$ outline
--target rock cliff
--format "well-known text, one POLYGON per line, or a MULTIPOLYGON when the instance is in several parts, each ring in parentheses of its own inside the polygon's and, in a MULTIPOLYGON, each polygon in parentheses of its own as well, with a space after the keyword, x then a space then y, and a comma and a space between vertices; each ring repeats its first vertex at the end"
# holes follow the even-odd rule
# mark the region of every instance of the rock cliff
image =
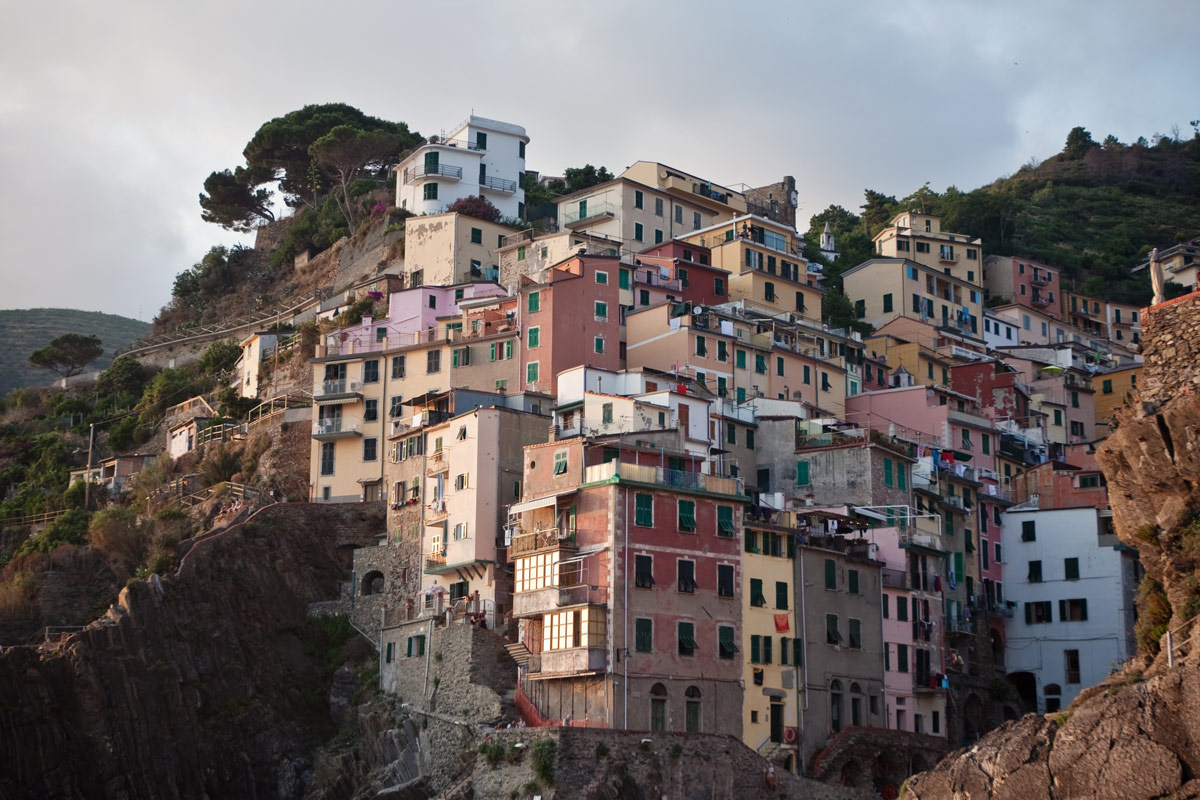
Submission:
POLYGON ((243 524, 198 544, 187 556, 177 574, 129 585, 105 616, 54 649, 14 646, 0 656, 0 795, 5 798, 84 797, 128 798, 301 797, 313 749, 336 732, 326 697, 344 648, 305 613, 309 603, 334 596, 350 565, 350 548, 372 542, 384 522, 362 508, 297 505, 268 507, 243 524))
POLYGON ((1097 459, 1106 476, 1117 537, 1138 550, 1147 577, 1139 601, 1138 637, 1143 653, 1104 684, 1085 691, 1068 710, 1047 716, 1030 715, 1002 726, 909 782, 905 797, 915 800, 994 798, 1110 798, 1123 800, 1200 798, 1200 649, 1192 644, 1193 619, 1200 610, 1200 444, 1200 397, 1194 392, 1200 380, 1200 295, 1191 295, 1149 311, 1145 334, 1146 361, 1138 405, 1124 413, 1114 434, 1098 446, 1097 459))

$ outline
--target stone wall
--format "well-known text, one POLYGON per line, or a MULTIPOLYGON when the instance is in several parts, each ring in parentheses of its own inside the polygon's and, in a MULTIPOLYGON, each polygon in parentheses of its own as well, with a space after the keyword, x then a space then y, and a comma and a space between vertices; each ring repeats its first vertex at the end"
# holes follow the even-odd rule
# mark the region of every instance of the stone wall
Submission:
POLYGON ((259 458, 256 473, 257 480, 267 488, 275 490, 277 498, 287 497, 289 501, 306 501, 309 497, 309 466, 311 447, 311 419, 308 414, 298 415, 290 410, 253 426, 249 433, 251 437, 266 435, 270 441, 270 446, 259 458), (296 416, 303 417, 297 421, 296 416))
POLYGON ((1141 378, 1140 397, 1143 402, 1163 403, 1181 392, 1193 393, 1200 382, 1200 293, 1194 293, 1144 310, 1143 350, 1145 361, 1141 378))
POLYGON ((394 693, 418 709, 444 714, 461 721, 473 722, 494 721, 502 716, 504 705, 515 690, 517 667, 505 650, 503 639, 489 631, 464 623, 441 625, 431 616, 387 628, 383 632, 381 646, 381 685, 384 691, 394 693), (414 646, 412 657, 408 655, 408 638, 425 636, 425 651, 422 656, 414 646), (388 646, 391 645, 392 661, 388 661, 388 646))
POLYGON ((352 601, 351 620, 378 641, 385 614, 391 619, 402 619, 416 614, 410 607, 420 588, 421 568, 420 542, 409 539, 394 541, 372 547, 359 548, 354 554, 353 586, 349 588, 352 601))

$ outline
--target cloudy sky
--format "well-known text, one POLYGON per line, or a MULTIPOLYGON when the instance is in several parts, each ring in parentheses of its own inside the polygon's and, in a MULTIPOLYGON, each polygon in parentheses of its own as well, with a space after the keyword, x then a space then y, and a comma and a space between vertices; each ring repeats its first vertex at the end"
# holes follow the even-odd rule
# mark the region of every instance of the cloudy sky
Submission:
POLYGON ((0 308, 73 307, 150 319, 168 301, 173 277, 215 245, 239 238, 201 220, 196 198, 209 171, 239 165, 244 144, 262 122, 307 104, 342 101, 429 135, 474 113, 525 125, 530 136, 528 167, 552 174, 587 161, 618 170, 638 159, 661 160, 726 184, 763 185, 790 173, 797 178, 804 219, 834 202, 856 210, 865 187, 903 196, 923 184, 973 188, 1058 151, 1074 124, 1127 141, 1178 126, 1190 136, 1189 120, 1200 116, 1195 44, 1200 2, 1174 2, 970 2, 737 2, 614 0, 605 3, 364 0, 199 2, 60 0, 56 3, 3 1, 0 69, 0 308))

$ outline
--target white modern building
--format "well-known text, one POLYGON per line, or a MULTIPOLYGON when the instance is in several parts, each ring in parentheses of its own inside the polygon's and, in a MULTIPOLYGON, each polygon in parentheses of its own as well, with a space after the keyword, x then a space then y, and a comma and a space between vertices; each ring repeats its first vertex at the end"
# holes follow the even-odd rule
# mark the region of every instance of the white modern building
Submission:
POLYGON ((523 127, 472 115, 444 135, 430 136, 426 142, 416 148, 396 168, 396 205, 419 215, 440 213, 457 200, 472 196, 483 196, 499 209, 504 218, 520 218, 524 212, 524 193, 521 182, 525 167, 526 149, 529 139, 523 127))
POLYGON ((1112 530, 1111 512, 1089 507, 1037 510, 1015 505, 1005 517, 1003 544, 1007 598, 1017 603, 1014 616, 1006 622, 1005 670, 1027 707, 1044 714, 1066 708, 1083 688, 1099 683, 1137 651, 1134 639, 1134 599, 1141 572, 1136 553, 1121 543, 1112 530))
POLYGON ((1020 330, 1015 322, 998 315, 990 309, 984 308, 984 340, 989 351, 1002 347, 1009 347, 1019 345, 1021 341, 1020 330))

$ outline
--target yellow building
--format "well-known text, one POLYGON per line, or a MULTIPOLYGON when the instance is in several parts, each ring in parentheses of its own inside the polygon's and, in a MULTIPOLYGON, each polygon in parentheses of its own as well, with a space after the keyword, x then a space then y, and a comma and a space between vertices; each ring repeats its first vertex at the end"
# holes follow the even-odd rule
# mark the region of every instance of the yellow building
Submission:
POLYGON ((868 337, 864 343, 869 350, 885 357, 887 365, 894 376, 901 367, 911 375, 915 384, 950 386, 951 382, 950 375, 951 360, 940 355, 936 350, 919 343, 904 340, 892 335, 885 334, 868 337))
POLYGON ((517 233, 515 229, 455 212, 413 217, 405 219, 404 260, 408 286, 443 286, 465 282, 498 279, 501 246, 505 238, 517 233))
POLYGON ((1134 401, 1138 393, 1138 382, 1142 366, 1132 366, 1102 373, 1093 378, 1092 386, 1100 388, 1094 397, 1095 418, 1098 435, 1106 436, 1111 432, 1116 411, 1134 401))
POLYGON ((658 162, 638 161, 623 171, 619 177, 636 181, 672 195, 689 204, 704 207, 711 210, 714 221, 747 214, 747 204, 745 196, 739 192, 658 162))
POLYGON ((745 519, 742 573, 743 657, 744 665, 743 742, 770 760, 793 772, 800 766, 797 754, 802 667, 800 663, 801 641, 797 616, 794 567, 795 547, 795 529, 745 519))
POLYGON ((801 255, 801 242, 793 230, 782 224, 757 216, 742 216, 680 236, 683 241, 710 248, 712 266, 729 271, 729 300, 742 300, 771 314, 786 312, 820 324, 822 290, 816 286, 816 276, 809 273, 808 263, 801 255))
POLYGON ((964 235, 942 231, 939 217, 913 212, 902 212, 892 219, 891 223, 873 238, 877 256, 884 258, 901 258, 910 260, 944 273, 976 286, 982 286, 982 240, 964 235))
POLYGON ((1064 291, 1061 296, 1062 300, 1062 317, 1086 335, 1104 339, 1108 339, 1108 303, 1100 299, 1079 294, 1072 292, 1064 291))
POLYGON ((982 290, 975 284, 938 270, 907 259, 895 258, 874 258, 843 273, 844 292, 855 304, 858 318, 878 327, 900 317, 914 319, 974 337, 982 336, 982 290))
MULTIPOLYGON (((1159 259, 1164 271, 1165 280, 1195 289, 1200 275, 1200 236, 1188 241, 1160 250, 1159 259)), ((1131 270, 1135 274, 1148 270, 1149 258, 1131 270)))

